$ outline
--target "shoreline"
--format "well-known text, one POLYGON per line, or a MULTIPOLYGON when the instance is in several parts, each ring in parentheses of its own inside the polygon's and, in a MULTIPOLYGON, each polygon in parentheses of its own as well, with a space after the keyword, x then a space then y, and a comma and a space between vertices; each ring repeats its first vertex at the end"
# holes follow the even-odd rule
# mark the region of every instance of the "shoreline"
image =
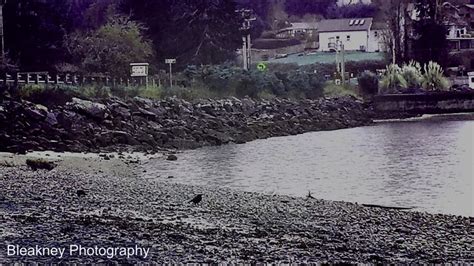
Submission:
POLYGON ((295 101, 286 99, 260 100, 231 98, 218 100, 202 100, 192 103, 181 99, 171 98, 160 101, 138 98, 123 100, 114 98, 92 101, 73 98, 63 106, 45 106, 22 100, 8 98, 0 99, 0 123, 8 126, 0 128, 0 151, 11 152, 23 154, 29 151, 53 150, 59 152, 99 152, 130 151, 155 152, 191 149, 207 146, 215 146, 231 143, 245 143, 253 140, 281 136, 288 136, 310 132, 340 129, 371 125, 374 119, 385 118, 401 118, 417 116, 413 114, 401 113, 381 113, 374 111, 373 106, 352 97, 342 97, 295 101))
MULTIPOLYGON (((414 211, 388 210, 366 207, 353 203, 244 192, 218 187, 206 187, 178 184, 165 179, 143 179, 140 175, 142 169, 139 163, 128 163, 129 159, 117 159, 63 158, 51 172, 40 170, 34 172, 22 164, 11 167, 1 167, 1 178, 4 185, 0 189, 0 217, 6 225, 0 232, 0 242, 8 244, 61 246, 71 244, 110 246, 130 246, 137 245, 150 248, 151 257, 146 259, 141 258, 69 257, 66 261, 83 263, 92 262, 224 262, 234 261, 247 262, 327 262, 398 263, 439 263, 448 262, 473 263, 469 254, 473 238, 470 234, 471 218, 451 215, 431 214, 414 211), (196 205, 187 202, 197 193, 204 193, 203 201, 196 205), (85 195, 80 197, 75 194, 78 189, 85 191, 85 195)), ((59 259, 41 257, 35 258, 6 257, 2 249, 0 253, 0 262, 61 262, 59 259)), ((23 161, 25 157, 13 155, 14 159, 23 161)))

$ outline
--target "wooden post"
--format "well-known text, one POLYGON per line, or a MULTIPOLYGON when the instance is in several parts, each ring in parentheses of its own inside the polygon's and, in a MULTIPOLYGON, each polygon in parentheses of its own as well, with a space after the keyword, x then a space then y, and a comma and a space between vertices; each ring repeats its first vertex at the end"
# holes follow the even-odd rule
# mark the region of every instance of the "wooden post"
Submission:
POLYGON ((55 74, 55 79, 54 80, 56 81, 54 81, 57 86, 59 83, 59 75, 57 74, 55 74))
POLYGON ((14 82, 15 86, 18 86, 20 79, 20 73, 16 73, 14 82))
POLYGON ((35 78, 35 84, 38 85, 39 83, 40 78, 40 74, 38 73, 36 73, 35 78))

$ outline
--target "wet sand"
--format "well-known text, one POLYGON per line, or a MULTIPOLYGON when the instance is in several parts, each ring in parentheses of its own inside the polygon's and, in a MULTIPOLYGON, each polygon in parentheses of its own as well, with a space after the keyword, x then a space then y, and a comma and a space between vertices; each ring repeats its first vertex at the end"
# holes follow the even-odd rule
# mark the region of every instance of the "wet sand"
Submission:
MULTIPOLYGON (((39 170, 34 172, 25 165, 26 157, 0 153, 0 244, 0 263, 19 262, 154 262, 158 263, 169 262, 181 263, 194 262, 364 262, 432 263, 453 262, 473 263, 471 230, 473 219, 468 217, 429 214, 420 212, 371 208, 352 203, 241 192, 228 189, 177 184, 165 173, 152 179, 142 177, 143 169, 140 164, 144 157, 136 155, 108 158, 91 155, 83 156, 61 155, 37 155, 57 162, 58 166, 51 171, 39 170), (114 247, 125 246, 150 248, 150 256, 146 258, 137 256, 129 258, 119 256, 109 259, 105 256, 66 256, 60 259, 52 256, 7 256, 6 245, 61 247, 76 244, 87 246, 114 247), (195 194, 204 193, 203 201, 195 205, 188 202, 195 194)), ((164 155, 159 154, 155 157, 166 159, 164 155)))

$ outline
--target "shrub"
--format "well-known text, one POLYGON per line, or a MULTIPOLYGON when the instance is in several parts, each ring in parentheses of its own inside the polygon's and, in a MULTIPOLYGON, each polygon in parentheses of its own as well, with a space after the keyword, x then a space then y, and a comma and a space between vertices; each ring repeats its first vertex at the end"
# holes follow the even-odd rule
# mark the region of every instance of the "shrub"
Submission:
POLYGON ((407 83, 406 81, 401 74, 401 70, 399 66, 395 64, 390 64, 392 65, 387 66, 386 71, 382 79, 381 83, 381 87, 384 91, 382 92, 391 93, 395 92, 401 89, 406 89, 407 87, 407 83))
POLYGON ((362 94, 365 95, 373 95, 378 93, 379 85, 379 81, 376 74, 370 71, 365 71, 359 76, 358 80, 359 86, 362 94))
POLYGON ((73 97, 79 96, 79 94, 73 87, 67 86, 52 86, 52 87, 40 85, 28 85, 21 88, 19 92, 20 97, 24 99, 34 103, 43 105, 47 107, 62 106, 71 101, 73 97))
POLYGON ((103 86, 96 84, 98 85, 94 85, 81 87, 78 90, 81 96, 87 99, 101 99, 108 98, 112 95, 111 93, 111 89, 108 87, 103 86))
POLYGON ((421 73, 421 67, 419 63, 414 61, 410 61, 409 64, 404 64, 401 70, 401 74, 406 81, 407 83, 407 87, 410 88, 417 88, 420 86, 422 74, 421 73))
POLYGON ((259 49, 276 49, 291 46, 297 45, 301 44, 301 41, 297 39, 258 39, 256 40, 255 40, 252 46, 252 48, 259 49))
POLYGON ((422 77, 422 87, 427 90, 436 90, 438 89, 443 90, 447 90, 450 86, 449 81, 443 75, 443 71, 440 65, 434 62, 431 61, 427 64, 425 64, 424 69, 424 73, 422 77))
POLYGON ((357 98, 357 94, 352 86, 347 84, 345 85, 337 85, 331 82, 327 84, 324 88, 324 96, 329 97, 353 96, 357 98))

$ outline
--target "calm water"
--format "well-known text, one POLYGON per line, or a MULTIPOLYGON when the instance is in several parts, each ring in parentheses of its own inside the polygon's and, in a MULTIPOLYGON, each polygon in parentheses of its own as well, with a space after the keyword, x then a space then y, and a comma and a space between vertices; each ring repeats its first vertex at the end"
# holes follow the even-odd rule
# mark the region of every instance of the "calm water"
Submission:
POLYGON ((246 191, 304 196, 310 191, 317 198, 394 206, 414 207, 418 210, 430 212, 473 216, 474 142, 474 121, 430 120, 404 122, 382 123, 373 126, 325 132, 314 132, 300 135, 259 140, 244 144, 202 148, 197 150, 187 151, 178 155, 179 160, 175 162, 151 161, 147 164, 149 176, 174 176, 176 182, 215 186, 224 186, 246 191))

